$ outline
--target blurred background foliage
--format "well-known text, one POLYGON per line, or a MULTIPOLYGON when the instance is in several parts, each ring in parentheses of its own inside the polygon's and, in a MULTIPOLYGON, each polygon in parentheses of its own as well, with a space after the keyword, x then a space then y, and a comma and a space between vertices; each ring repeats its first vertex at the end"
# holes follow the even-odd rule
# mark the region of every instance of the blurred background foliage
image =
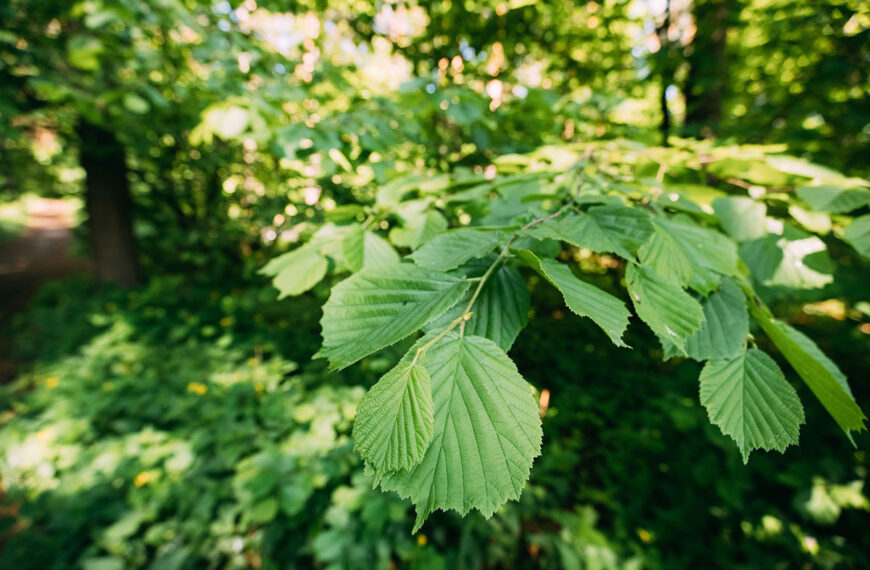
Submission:
MULTIPOLYGON (((78 276, 45 285, 26 308, 3 320, 4 382, 0 415, 0 567, 7 568, 588 568, 868 568, 867 435, 852 449, 810 397, 800 446, 780 454, 756 454, 747 467, 697 404, 697 365, 684 361, 660 364, 660 343, 637 326, 628 342, 636 350, 616 352, 587 323, 566 317, 551 291, 532 282, 534 315, 510 354, 532 383, 550 396, 543 404, 545 444, 523 497, 490 518, 439 513, 412 536, 410 507, 395 496, 373 490, 348 439, 356 404, 370 385, 402 354, 390 349, 338 375, 309 360, 320 344, 318 318, 331 281, 286 301, 257 272, 273 255, 293 247, 328 222, 363 219, 398 187, 440 197, 545 163, 556 168, 564 153, 584 152, 587 140, 612 150, 608 165, 642 184, 657 180, 669 191, 713 197, 737 192, 767 195, 770 215, 790 218, 781 240, 792 244, 818 231, 829 256, 806 269, 773 273, 761 287, 782 316, 806 329, 849 376, 858 403, 867 403, 870 362, 870 272, 867 260, 834 238, 844 220, 793 201, 794 179, 766 162, 765 154, 786 152, 859 178, 870 175, 870 10, 862 0, 604 0, 585 2, 508 0, 416 1, 4 0, 0 10, 0 247, 27 225, 27 200, 60 197, 81 210, 72 248, 93 259, 96 279, 78 276), (685 149, 714 163, 700 176, 679 162, 685 149), (634 151, 661 144, 674 146, 642 156, 634 151)), ((618 276, 599 260, 580 260, 581 267, 611 291, 618 276)), ((741 246, 744 260, 761 259, 783 243, 761 239, 741 246)), ((388 231, 400 220, 384 214, 377 227, 388 231)))

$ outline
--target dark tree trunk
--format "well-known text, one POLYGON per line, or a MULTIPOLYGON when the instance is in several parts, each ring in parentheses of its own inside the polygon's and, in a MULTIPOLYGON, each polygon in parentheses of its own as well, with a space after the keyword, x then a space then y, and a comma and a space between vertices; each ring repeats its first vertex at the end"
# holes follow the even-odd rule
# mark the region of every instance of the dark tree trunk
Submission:
POLYGON ((86 174, 86 209, 97 280, 104 282, 111 282, 124 287, 136 285, 141 278, 136 244, 132 224, 132 203, 128 178, 128 172, 124 148, 112 132, 82 120, 78 127, 81 143, 80 162, 86 174))
POLYGON ((670 0, 666 0, 664 15, 662 25, 657 28, 657 34, 660 46, 659 49, 661 84, 660 101, 661 120, 660 129, 662 136, 662 142, 663 146, 669 146, 669 140, 671 125, 671 117, 667 100, 667 87, 672 84, 674 72, 674 64, 671 60, 671 50, 670 41, 668 36, 671 23, 671 11, 670 0))
POLYGON ((688 134, 710 137, 716 133, 722 118, 723 102, 728 83, 727 35, 730 21, 739 11, 738 0, 694 0, 692 10, 696 28, 695 35, 687 51, 687 59, 689 67, 684 90, 686 103, 686 116, 685 123, 688 134))

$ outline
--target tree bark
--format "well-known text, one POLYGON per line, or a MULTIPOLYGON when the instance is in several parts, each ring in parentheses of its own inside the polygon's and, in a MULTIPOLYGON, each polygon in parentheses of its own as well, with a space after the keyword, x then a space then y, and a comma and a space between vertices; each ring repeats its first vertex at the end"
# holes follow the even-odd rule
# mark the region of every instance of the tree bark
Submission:
POLYGON ((102 282, 110 282, 126 288, 138 284, 141 278, 137 247, 133 231, 132 203, 125 152, 123 146, 111 131, 83 120, 77 127, 81 142, 80 161, 86 174, 85 189, 85 200, 96 278, 102 282))

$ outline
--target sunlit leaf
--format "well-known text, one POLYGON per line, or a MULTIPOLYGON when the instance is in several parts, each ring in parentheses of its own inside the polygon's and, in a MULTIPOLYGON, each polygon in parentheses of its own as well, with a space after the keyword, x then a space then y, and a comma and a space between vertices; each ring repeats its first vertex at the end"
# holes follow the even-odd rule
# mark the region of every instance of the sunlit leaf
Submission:
POLYGON ((422 269, 410 264, 395 264, 362 269, 333 288, 329 299, 322 309, 323 346, 316 356, 328 359, 331 367, 341 369, 374 352, 401 340, 443 313, 460 299, 470 283, 457 276, 422 269))
POLYGON ((405 470, 419 462, 429 445, 433 429, 433 411, 431 381, 429 374, 421 362, 402 361, 379 380, 368 392, 359 405, 354 423, 353 436, 355 449, 367 463, 378 472, 405 470))
POLYGON ((422 460, 409 470, 376 474, 383 489, 396 491, 400 496, 410 498, 417 508, 416 532, 432 511, 452 509, 464 514, 475 508, 488 518, 506 501, 519 498, 529 474, 534 458, 539 454, 542 436, 541 422, 531 386, 519 375, 514 364, 496 344, 487 339, 450 333, 427 351, 423 362, 431 377, 435 414, 432 440, 422 460))
POLYGON ((468 228, 463 228, 438 235, 427 242, 410 256, 418 266, 428 269, 444 271, 458 267, 470 259, 483 256, 492 251, 501 238, 501 233, 492 231, 481 231, 468 228))
POLYGON ((279 298, 298 295, 308 290, 323 279, 328 268, 328 259, 318 251, 315 245, 309 243, 273 259, 260 270, 261 274, 273 277, 273 284, 280 291, 279 298))
POLYGON ((734 240, 741 241, 758 238, 765 234, 765 218, 767 209, 764 203, 745 197, 729 197, 716 198, 716 200, 711 204, 723 227, 734 240))

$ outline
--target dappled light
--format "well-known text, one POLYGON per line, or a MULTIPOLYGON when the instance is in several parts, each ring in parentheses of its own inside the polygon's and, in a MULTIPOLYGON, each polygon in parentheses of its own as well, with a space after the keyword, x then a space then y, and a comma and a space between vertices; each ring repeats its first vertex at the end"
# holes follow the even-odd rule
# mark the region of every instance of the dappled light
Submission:
POLYGON ((11 0, 0 6, 0 478, 0 569, 83 568, 85 570, 234 568, 413 569, 870 568, 867 422, 870 333, 870 10, 863 1, 723 0, 380 0, 276 2, 272 0, 55 1, 11 0))

